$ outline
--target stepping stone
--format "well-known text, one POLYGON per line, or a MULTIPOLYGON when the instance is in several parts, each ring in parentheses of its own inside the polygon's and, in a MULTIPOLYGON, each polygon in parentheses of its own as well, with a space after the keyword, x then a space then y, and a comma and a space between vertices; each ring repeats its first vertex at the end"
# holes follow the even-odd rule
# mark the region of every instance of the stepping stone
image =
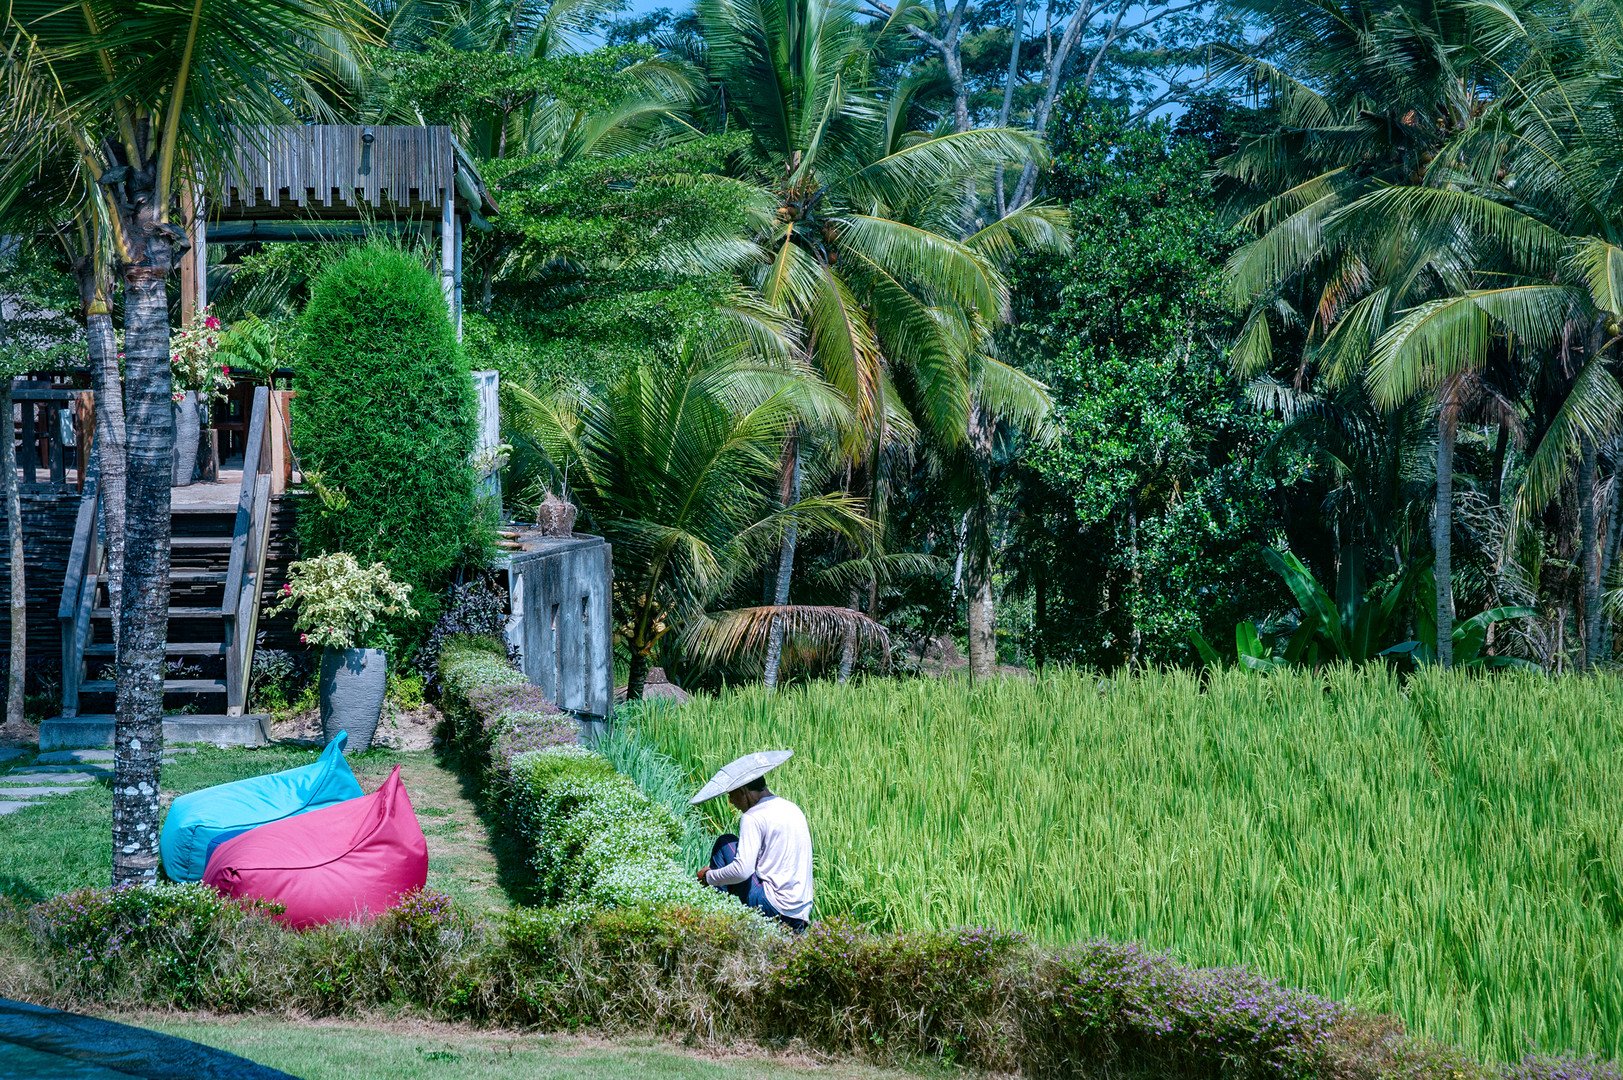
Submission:
MULTIPOLYGON (((104 749, 77 749, 47 752, 38 756, 35 763, 41 765, 85 764, 105 768, 111 768, 114 761, 113 751, 104 749)), ((177 750, 166 749, 162 753, 161 761, 172 762, 176 753, 195 753, 195 749, 184 748, 177 750)))
POLYGON ((6 790, 8 785, 47 784, 64 787, 81 787, 89 784, 93 777, 84 773, 47 775, 19 773, 0 774, 0 791, 6 790))
POLYGON ((30 798, 44 796, 73 794, 76 790, 83 790, 83 788, 75 788, 61 785, 36 787, 16 787, 0 788, 0 793, 9 798, 30 798))
POLYGON ((77 749, 56 751, 40 754, 36 759, 36 764, 65 764, 99 762, 112 762, 114 755, 113 750, 103 749, 77 749))
POLYGON ((22 757, 27 756, 28 751, 18 748, 0 748, 0 762, 12 760, 22 757))
POLYGON ((73 774, 96 775, 106 774, 112 772, 110 768, 97 765, 49 765, 37 766, 15 768, 7 775, 64 774, 73 774))
POLYGON ((0 816, 8 815, 30 806, 38 805, 37 803, 29 802, 0 801, 0 816))

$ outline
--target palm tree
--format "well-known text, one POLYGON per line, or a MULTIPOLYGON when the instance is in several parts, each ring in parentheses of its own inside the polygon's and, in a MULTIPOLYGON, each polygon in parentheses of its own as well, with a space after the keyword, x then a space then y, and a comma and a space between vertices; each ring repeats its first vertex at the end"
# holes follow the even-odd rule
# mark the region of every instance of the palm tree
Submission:
POLYGON ((784 532, 833 532, 864 548, 872 530, 857 501, 841 493, 809 496, 783 507, 773 505, 780 451, 790 431, 840 407, 809 373, 709 357, 689 348, 675 370, 633 365, 608 386, 571 386, 544 396, 515 385, 508 388, 516 428, 535 442, 599 531, 614 544, 616 560, 615 600, 619 633, 632 654, 627 696, 640 699, 652 657, 673 632, 683 637, 685 647, 713 658, 761 646, 776 626, 826 637, 850 629, 869 636, 883 636, 872 621, 847 610, 771 605, 707 615, 707 606, 780 550, 784 532))
POLYGON ((167 279, 187 245, 185 223, 178 220, 181 189, 221 161, 235 137, 232 126, 299 118, 292 107, 319 104, 324 88, 315 82, 339 48, 361 36, 369 13, 348 1, 241 0, 228 4, 159 0, 132 12, 98 0, 67 7, 39 0, 18 0, 8 7, 7 35, 15 44, 14 55, 40 67, 56 95, 26 155, 8 162, 0 202, 27 183, 35 166, 67 148, 75 159, 75 180, 82 191, 98 185, 106 194, 109 245, 124 292, 128 443, 124 585, 119 631, 114 780, 113 881, 155 880, 158 866, 158 789, 168 597, 172 430, 167 279))
MULTIPOLYGON (((812 364, 851 404, 851 421, 838 436, 839 452, 863 472, 871 495, 880 479, 873 470, 899 431, 887 422, 899 410, 924 437, 953 448, 967 442, 978 389, 989 411, 1014 401, 1045 407, 1043 389, 991 355, 989 327, 1007 316, 1008 290, 989 249, 1058 234, 1062 216, 1050 209, 1024 207, 968 239, 961 239, 965 185, 989 177, 999 164, 1044 160, 1040 139, 1003 127, 935 134, 912 129, 908 89, 887 92, 874 84, 875 49, 900 27, 882 26, 877 43, 852 4, 839 0, 706 0, 699 6, 712 78, 728 90, 727 122, 747 130, 751 142, 736 175, 725 178, 751 213, 749 236, 719 235, 685 254, 691 264, 737 271, 765 308, 788 315, 812 364)), ((787 532, 771 592, 778 603, 787 601, 796 537, 787 532)), ((783 467, 783 499, 794 501, 800 441, 792 431, 783 467)), ((775 646, 768 656, 767 682, 776 680, 775 646)))
POLYGON ((1623 103, 1615 84, 1623 65, 1623 39, 1602 13, 1580 5, 1570 26, 1551 29, 1535 18, 1490 15, 1486 32, 1518 48, 1500 50, 1522 58, 1509 92, 1456 138, 1427 172, 1433 183, 1400 187, 1381 196, 1388 206, 1430 234, 1446 234, 1470 257, 1457 294, 1412 309, 1381 338, 1370 374, 1372 390, 1388 400, 1423 386, 1449 388, 1493 351, 1513 351, 1528 367, 1530 429, 1535 438, 1512 508, 1511 534, 1552 500, 1576 471, 1582 599, 1581 667, 1599 655, 1602 640, 1601 567, 1595 504, 1597 450, 1623 429, 1623 393, 1613 373, 1616 325, 1623 312, 1623 197, 1615 182, 1623 163, 1623 134, 1613 120, 1623 103), (1577 50, 1561 47, 1573 40, 1585 44, 1577 50))
MULTIPOLYGON (((1275 335, 1282 332, 1299 359, 1291 383, 1302 389, 1319 379, 1331 391, 1361 374, 1379 337, 1412 308, 1459 295, 1473 285, 1474 256, 1439 220, 1455 192, 1442 150, 1473 129, 1504 78, 1499 65, 1486 59, 1480 24, 1463 5, 1412 0, 1377 7, 1344 0, 1261 0, 1248 6, 1273 22, 1278 65, 1234 57, 1235 67, 1272 93, 1279 111, 1280 126, 1219 164, 1226 178, 1263 196, 1240 223, 1260 235, 1234 255, 1227 269, 1232 297, 1249 314, 1232 356, 1237 372, 1254 377, 1272 366, 1275 335), (1426 192, 1420 203, 1407 206, 1392 196, 1399 188, 1426 192)), ((1396 393, 1379 365, 1371 377, 1376 402, 1390 408, 1417 390, 1439 390, 1432 531, 1437 579, 1438 662, 1450 665, 1453 612, 1451 564, 1453 450, 1460 403, 1441 380, 1396 393)))

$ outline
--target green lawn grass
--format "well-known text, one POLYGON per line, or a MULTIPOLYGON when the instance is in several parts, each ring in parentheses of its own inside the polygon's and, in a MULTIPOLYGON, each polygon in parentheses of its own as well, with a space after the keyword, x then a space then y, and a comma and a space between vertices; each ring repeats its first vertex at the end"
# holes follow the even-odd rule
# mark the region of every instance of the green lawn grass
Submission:
MULTIPOLYGON (((805 809, 816 845, 817 917, 846 913, 890 929, 990 924, 1058 943, 1098 936, 1144 942, 1198 964, 1249 964, 1285 982, 1400 1016, 1414 1030, 1510 1061, 1530 1045, 1623 1055, 1623 682, 1615 678, 1422 676, 1405 686, 1374 665, 1358 671, 1263 676, 1240 669, 1202 680, 1189 672, 1107 678, 1067 671, 1034 682, 874 681, 850 688, 821 683, 775 696, 754 689, 625 715, 698 783, 745 751, 790 747, 797 756, 772 776, 773 787, 805 809)), ((730 813, 719 799, 708 805, 718 829, 730 813)))
POLYGON ((759 1055, 713 1058, 647 1038, 606 1042, 566 1037, 469 1031, 444 1025, 398 1025, 389 1029, 352 1024, 313 1024, 258 1018, 197 1019, 168 1016, 110 1017, 222 1049, 308 1080, 646 1080, 794 1080, 816 1077, 826 1080, 911 1080, 916 1074, 846 1063, 824 1064, 759 1055))
MULTIPOLYGON (((489 831, 471 796, 471 782, 428 752, 399 752, 379 749, 347 758, 365 790, 375 790, 398 763, 430 847, 429 886, 448 893, 475 911, 510 907, 512 889, 490 848, 489 831)), ((111 790, 106 780, 98 780, 71 794, 51 797, 38 805, 0 818, 0 893, 31 902, 76 889, 107 885, 111 874, 111 790)), ((164 795, 178 795, 223 783, 315 762, 319 750, 279 745, 257 749, 202 747, 163 765, 160 783, 164 795)))

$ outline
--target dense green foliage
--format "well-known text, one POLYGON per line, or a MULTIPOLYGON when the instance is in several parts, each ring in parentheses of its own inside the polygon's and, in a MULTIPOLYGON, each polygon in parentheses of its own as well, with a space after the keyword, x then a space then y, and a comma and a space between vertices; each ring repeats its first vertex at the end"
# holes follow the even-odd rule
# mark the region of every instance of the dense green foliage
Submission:
POLYGON ((1623 891, 1623 853, 1615 819, 1623 778, 1617 753, 1623 686, 1617 679, 1422 674, 1403 687, 1382 667, 1264 676, 1241 669, 1200 678, 1176 671, 1110 678, 1072 671, 1027 682, 872 681, 852 688, 820 684, 777 696, 749 690, 635 714, 640 733, 683 765, 694 785, 745 750, 793 748, 797 757, 773 774, 773 788, 805 809, 817 846, 817 918, 847 914, 895 929, 989 924, 1061 943, 1100 935, 1171 950, 1195 964, 1250 964, 1270 976, 1399 1017, 1415 1031, 1509 1061, 1533 1044, 1617 1055, 1623 1046, 1623 940, 1616 897, 1623 891))
POLYGON ((292 442, 317 496, 299 520, 304 553, 346 551, 366 561, 382 560, 396 580, 412 586, 411 601, 418 611, 430 614, 452 569, 479 558, 488 542, 487 512, 476 501, 470 456, 475 442, 476 402, 466 357, 457 344, 438 283, 427 269, 407 253, 377 244, 362 247, 329 265, 315 283, 302 322, 297 364, 299 388, 291 409, 292 442))
POLYGON ((1204 132, 1127 124, 1117 111, 1092 105, 1077 91, 1061 98, 1050 130, 1055 154, 1050 187, 1071 209, 1075 251, 1067 262, 1047 261, 1028 270, 1027 318, 1011 344, 1031 350, 1030 369, 1052 386, 1058 435, 1024 454, 1025 481, 1005 494, 1012 510, 1026 519, 1012 529, 1010 563, 1027 589, 1044 592, 1040 634, 1047 656, 1108 666, 1125 661, 1177 662, 1189 659, 1188 632, 1264 615, 1284 598, 1261 566, 1260 553, 1282 527, 1275 489, 1280 469, 1264 459, 1275 424, 1251 406, 1227 366, 1225 346, 1235 327, 1221 293, 1222 263, 1236 241, 1222 223, 1206 180, 1212 152, 1204 132))

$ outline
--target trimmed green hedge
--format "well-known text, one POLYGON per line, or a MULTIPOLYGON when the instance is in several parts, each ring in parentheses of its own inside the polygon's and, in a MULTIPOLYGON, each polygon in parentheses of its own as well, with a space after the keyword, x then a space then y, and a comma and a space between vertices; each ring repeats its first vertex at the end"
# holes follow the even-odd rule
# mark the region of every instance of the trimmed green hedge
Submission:
POLYGON ((495 639, 463 636, 447 639, 440 653, 441 706, 452 725, 459 749, 483 765, 488 796, 501 807, 501 821, 525 841, 541 895, 554 902, 582 902, 598 906, 682 905, 701 910, 722 910, 730 901, 724 894, 700 884, 677 862, 687 830, 671 808, 650 798, 600 754, 574 743, 575 720, 557 714, 507 661, 505 646, 495 639), (566 724, 572 737, 538 740, 535 732, 552 730, 566 724))

